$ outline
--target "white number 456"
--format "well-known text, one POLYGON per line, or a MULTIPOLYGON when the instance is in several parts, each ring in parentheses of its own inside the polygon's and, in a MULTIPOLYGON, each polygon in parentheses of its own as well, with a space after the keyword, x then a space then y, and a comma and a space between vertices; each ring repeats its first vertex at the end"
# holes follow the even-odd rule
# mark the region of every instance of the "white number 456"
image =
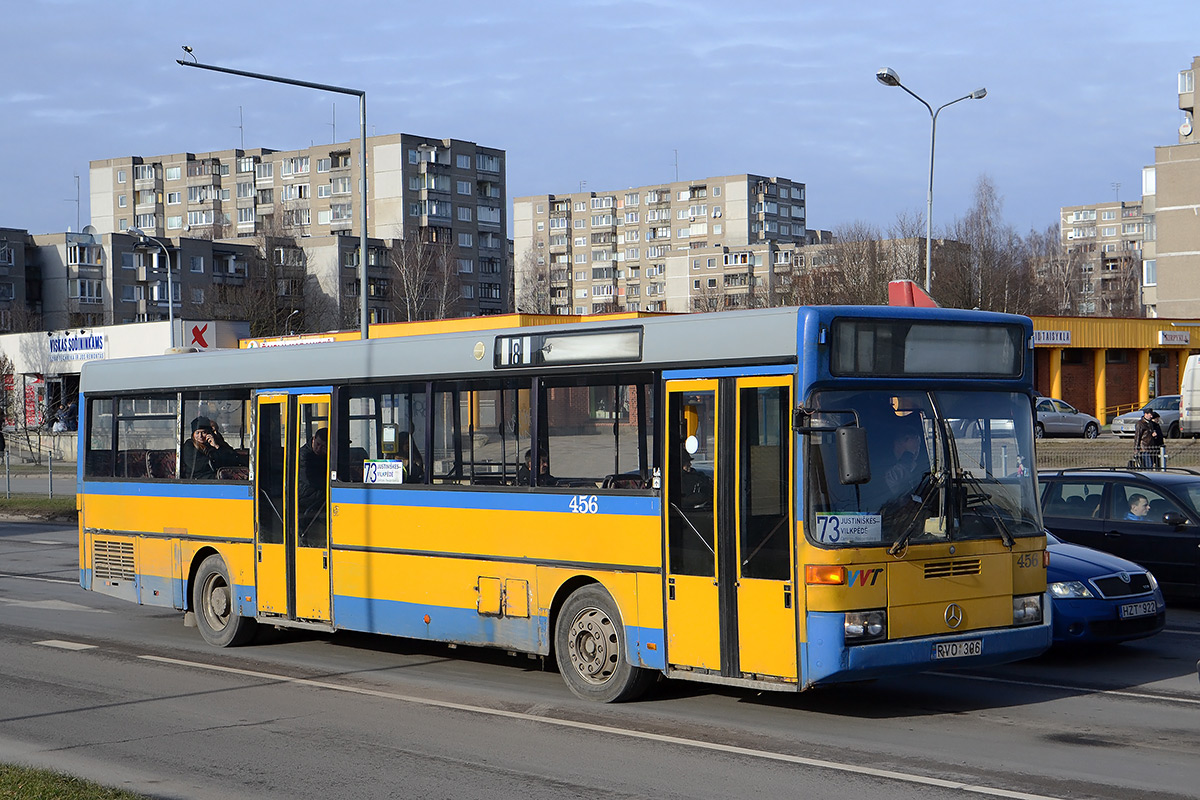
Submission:
POLYGON ((575 513, 588 514, 595 514, 598 510, 598 498, 595 496, 580 495, 572 497, 569 503, 570 510, 575 513))

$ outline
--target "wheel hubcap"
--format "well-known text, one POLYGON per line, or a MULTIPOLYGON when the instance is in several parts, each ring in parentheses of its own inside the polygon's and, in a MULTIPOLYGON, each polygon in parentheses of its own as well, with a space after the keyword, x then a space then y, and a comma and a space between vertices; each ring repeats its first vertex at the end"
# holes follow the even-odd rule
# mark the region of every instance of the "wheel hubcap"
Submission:
POLYGON ((206 600, 205 615, 211 626, 217 629, 221 629, 227 624, 231 606, 231 598, 228 585, 217 576, 213 576, 208 583, 207 590, 204 595, 206 600))
POLYGON ((581 612, 571 624, 568 636, 568 651, 571 663, 580 675, 590 683, 603 684, 611 677, 619 663, 620 653, 616 627, 611 619, 599 609, 589 608, 581 612))

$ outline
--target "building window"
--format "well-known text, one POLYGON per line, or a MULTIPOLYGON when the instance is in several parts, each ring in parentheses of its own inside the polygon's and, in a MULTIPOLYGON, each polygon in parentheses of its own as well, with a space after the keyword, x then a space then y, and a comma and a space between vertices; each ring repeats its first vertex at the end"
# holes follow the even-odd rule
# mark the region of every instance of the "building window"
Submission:
POLYGON ((1180 71, 1178 84, 1180 94, 1186 93, 1190 93, 1194 91, 1194 72, 1190 70, 1180 71))
POLYGON ((154 165, 138 165, 134 167, 135 180, 153 180, 155 177, 155 170, 154 165))
POLYGON ((204 273, 204 256, 190 256, 190 271, 194 273, 204 273))
POLYGON ((466 274, 474 272, 474 264, 473 259, 467 258, 457 258, 457 264, 458 272, 466 274))
POLYGON ((118 207, 123 208, 127 207, 127 196, 123 194, 118 196, 118 207))
POLYGON ((98 304, 102 302, 102 280, 70 279, 68 283, 70 299, 78 300, 80 304, 98 304))
POLYGON ((167 192, 167 204, 172 205, 181 204, 182 200, 181 192, 176 191, 174 192, 167 192))
POLYGON ((183 228, 183 219, 182 215, 167 216, 167 228, 170 230, 175 230, 183 228))
MULTIPOLYGON (((458 207, 457 216, 458 220, 466 222, 470 222, 472 219, 472 214, 470 206, 461 205, 458 207)), ((542 223, 539 222, 539 231, 541 228, 542 223)))
POLYGON ((117 183, 122 184, 127 182, 126 170, 117 170, 117 183))
POLYGON ((156 228, 157 226, 157 219, 155 214, 144 214, 142 215, 136 215, 135 219, 136 227, 140 228, 144 230, 156 228))
POLYGON ((458 247, 473 247, 473 235, 470 233, 458 233, 458 247))
POLYGON ((317 160, 317 172, 320 173, 329 172, 331 168, 331 158, 322 158, 317 160))
POLYGON ((269 162, 255 164, 255 174, 257 179, 271 179, 273 176, 273 163, 269 162))
POLYGON ((1156 259, 1143 260, 1143 286, 1157 286, 1156 275, 1156 259))
POLYGON ((181 180, 181 169, 178 165, 171 167, 166 167, 164 171, 165 179, 170 181, 181 180))
POLYGON ((500 160, 498 156, 480 153, 476 155, 476 167, 478 171, 500 172, 500 160))
POLYGON ((456 157, 456 166, 461 169, 471 169, 471 160, 469 155, 459 154, 456 157))

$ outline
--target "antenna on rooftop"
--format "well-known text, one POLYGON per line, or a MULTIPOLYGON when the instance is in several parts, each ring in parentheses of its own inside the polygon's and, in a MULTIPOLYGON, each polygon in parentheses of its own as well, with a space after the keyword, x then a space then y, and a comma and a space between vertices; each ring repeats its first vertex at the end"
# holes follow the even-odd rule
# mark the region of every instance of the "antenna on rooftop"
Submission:
POLYGON ((244 150, 244 137, 243 114, 243 107, 239 105, 239 123, 238 127, 240 132, 240 149, 244 150))
POLYGON ((1119 192, 1122 184, 1119 182, 1114 182, 1110 185, 1114 191, 1117 200, 1119 203, 1119 192))
POLYGON ((675 180, 677 183, 679 179, 678 156, 678 149, 674 149, 674 156, 675 180))
POLYGON ((77 171, 74 174, 74 179, 76 187, 76 195, 73 200, 69 198, 64 201, 69 202, 74 202, 76 205, 76 215, 77 219, 76 223, 75 230, 80 230, 80 178, 77 171))

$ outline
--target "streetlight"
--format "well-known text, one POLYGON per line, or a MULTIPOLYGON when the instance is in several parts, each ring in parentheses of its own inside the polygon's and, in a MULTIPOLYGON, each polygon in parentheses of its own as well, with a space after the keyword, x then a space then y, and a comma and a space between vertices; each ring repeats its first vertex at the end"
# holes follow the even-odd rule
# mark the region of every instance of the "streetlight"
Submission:
POLYGON ((175 348, 173 312, 173 299, 172 278, 169 252, 165 245, 157 239, 148 235, 141 229, 134 227, 128 227, 124 233, 138 238, 141 242, 150 241, 157 245, 163 252, 166 262, 168 317, 170 332, 170 348, 175 348))
POLYGON ((934 153, 937 117, 941 110, 949 106, 967 99, 983 99, 987 93, 986 88, 980 88, 962 97, 939 106, 936 110, 926 101, 902 84, 897 73, 890 68, 885 67, 877 71, 876 78, 884 86, 900 88, 924 105, 931 115, 931 133, 927 206, 926 259, 925 268, 926 272, 924 288, 927 294, 931 292, 932 264, 932 249, 931 230, 933 195, 934 153))
POLYGON ((285 323, 284 327, 286 335, 292 335, 291 331, 290 322, 292 317, 299 313, 299 309, 291 311, 289 315, 285 319, 285 323))
POLYGON ((360 327, 362 340, 369 338, 368 329, 367 228, 366 114, 365 91, 240 70, 201 63, 196 60, 191 48, 184 44, 183 48, 193 60, 189 61, 177 59, 177 63, 182 66, 197 68, 271 82, 281 83, 324 91, 355 96, 359 97, 361 149, 360 157, 361 171, 361 222, 359 261, 360 283, 360 327))

